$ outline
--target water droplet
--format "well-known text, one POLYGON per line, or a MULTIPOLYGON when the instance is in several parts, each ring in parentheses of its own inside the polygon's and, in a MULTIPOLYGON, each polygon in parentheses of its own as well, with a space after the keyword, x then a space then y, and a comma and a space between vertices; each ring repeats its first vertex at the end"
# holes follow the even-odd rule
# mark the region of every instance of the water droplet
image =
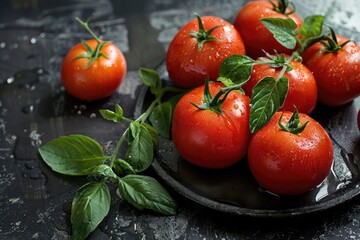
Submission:
POLYGON ((89 117, 92 119, 96 118, 98 116, 94 113, 91 113, 89 117))
POLYGON ((82 113, 82 111, 78 110, 77 113, 79 115, 83 114, 82 113))
POLYGON ((44 70, 42 68, 39 68, 39 70, 38 68, 36 72, 38 72, 36 73, 40 75, 44 73, 44 70))
POLYGON ((37 40, 36 38, 32 37, 30 40, 31 45, 32 44, 36 44, 37 40))
POLYGON ((40 32, 40 37, 43 38, 47 37, 46 36, 46 33, 42 32, 41 34, 40 32))
POLYGON ((23 113, 27 114, 33 112, 34 108, 34 106, 32 105, 26 105, 28 106, 24 106, 21 110, 23 113))
POLYGON ((3 49, 6 47, 6 43, 5 42, 1 42, 0 44, 0 48, 3 49))
POLYGON ((19 47, 18 43, 14 43, 12 46, 13 49, 17 49, 19 47))
POLYGON ((14 77, 11 77, 7 78, 6 82, 9 84, 12 84, 14 81, 15 80, 14 77))

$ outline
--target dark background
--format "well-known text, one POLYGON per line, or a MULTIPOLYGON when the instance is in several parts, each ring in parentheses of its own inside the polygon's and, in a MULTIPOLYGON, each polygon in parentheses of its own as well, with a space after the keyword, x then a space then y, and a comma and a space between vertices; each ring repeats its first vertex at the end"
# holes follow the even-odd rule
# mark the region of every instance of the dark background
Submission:
MULTIPOLYGON (((118 125, 102 120, 98 113, 99 109, 107 108, 112 109, 115 104, 121 104, 127 116, 132 117, 140 87, 138 67, 156 68, 163 63, 167 47, 173 36, 180 27, 194 17, 194 12, 204 15, 216 15, 233 22, 235 14, 247 1, 231 0, 222 1, 214 0, 181 1, 171 0, 142 0, 120 1, 101 0, 93 1, 77 0, 73 1, 45 0, 4 0, 0 9, 0 239, 70 239, 71 231, 69 223, 71 202, 77 190, 87 179, 62 176, 51 171, 38 156, 37 147, 59 136, 77 133, 85 134, 96 139, 111 152, 125 125, 118 125), (62 59, 71 46, 88 36, 73 19, 77 16, 84 19, 94 13, 91 26, 102 38, 111 40, 124 52, 128 65, 128 73, 125 81, 115 94, 106 99, 91 103, 81 102, 66 94, 60 84, 60 70, 62 59)), ((189 200, 168 187, 169 192, 176 198, 180 210, 176 216, 163 216, 148 212, 136 211, 113 192, 111 210, 108 216, 88 239, 292 239, 360 239, 360 198, 356 197, 331 209, 301 216, 281 218, 255 218, 228 214, 213 210, 189 200)), ((357 1, 341 1, 299 0, 295 2, 300 16, 315 14, 325 14, 327 20, 339 33, 360 42, 360 8, 357 1)), ((354 109, 359 109, 359 98, 350 106, 354 109)), ((147 173, 156 176, 151 168, 147 173)), ((360 133, 351 131, 352 135, 360 133)))

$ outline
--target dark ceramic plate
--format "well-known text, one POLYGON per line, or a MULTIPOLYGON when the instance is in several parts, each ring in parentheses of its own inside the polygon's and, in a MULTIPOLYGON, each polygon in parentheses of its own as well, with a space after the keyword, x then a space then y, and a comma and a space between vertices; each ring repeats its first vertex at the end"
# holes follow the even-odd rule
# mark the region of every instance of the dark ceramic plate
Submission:
MULTIPOLYGON (((270 193, 260 188, 252 176, 247 165, 247 160, 243 159, 240 163, 227 169, 217 170, 210 170, 197 167, 187 162, 179 156, 171 140, 161 139, 159 148, 156 153, 153 168, 158 175, 172 188, 189 199, 210 208, 234 214, 261 217, 276 217, 298 215, 325 210, 340 204, 354 197, 360 193, 360 133, 357 127, 357 111, 360 107, 360 99, 358 98, 353 103, 337 108, 331 108, 319 105, 311 116, 324 126, 333 141, 334 149, 334 162, 328 177, 316 189, 301 195, 286 197, 281 197, 270 193)), ((147 88, 143 88, 137 102, 135 114, 139 114, 152 98, 147 88)), ((158 70, 165 84, 170 82, 163 64, 158 70)))

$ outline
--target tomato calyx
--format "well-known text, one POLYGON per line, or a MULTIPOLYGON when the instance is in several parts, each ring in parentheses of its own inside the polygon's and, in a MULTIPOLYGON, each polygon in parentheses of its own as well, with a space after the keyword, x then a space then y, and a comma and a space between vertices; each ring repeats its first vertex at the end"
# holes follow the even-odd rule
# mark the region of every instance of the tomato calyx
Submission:
POLYGON ((215 26, 208 30, 205 30, 204 26, 201 19, 199 15, 197 15, 198 24, 199 26, 199 30, 198 32, 194 31, 191 31, 187 33, 191 35, 191 36, 197 39, 198 45, 198 52, 201 52, 202 46, 203 48, 204 43, 211 41, 220 41, 218 38, 211 36, 211 33, 217 28, 222 26, 223 25, 219 25, 215 26))
POLYGON ((329 30, 330 30, 328 34, 324 34, 323 39, 323 40, 319 42, 324 46, 324 51, 330 53, 336 52, 342 49, 347 43, 351 42, 351 40, 348 40, 341 44, 338 43, 335 31, 330 27, 329 26, 329 30))
POLYGON ((88 24, 91 18, 84 22, 79 18, 77 16, 76 21, 98 42, 94 50, 85 40, 80 40, 87 51, 88 52, 77 55, 73 60, 75 60, 81 58, 87 58, 90 60, 89 61, 85 67, 85 69, 89 68, 94 62, 96 60, 101 57, 107 58, 106 54, 101 53, 102 48, 108 43, 110 42, 106 41, 102 41, 90 28, 88 24))
POLYGON ((285 125, 282 123, 283 111, 278 121, 278 124, 281 129, 281 130, 295 134, 299 134, 304 131, 305 128, 309 122, 309 121, 306 122, 302 124, 301 125, 300 120, 297 108, 294 105, 295 110, 291 117, 286 125, 285 125))
POLYGON ((227 87, 224 87, 220 89, 214 97, 211 94, 209 88, 209 80, 208 77, 205 81, 204 90, 204 102, 200 105, 198 105, 192 102, 189 103, 200 110, 210 110, 222 115, 221 105, 223 104, 227 97, 230 92, 234 90, 240 90, 243 83, 238 84, 227 87))
POLYGON ((273 10, 277 12, 285 15, 289 15, 295 12, 296 10, 294 3, 290 0, 277 0, 277 4, 272 1, 274 0, 269 0, 269 1, 273 7, 273 10), (290 8, 290 11, 287 12, 287 9, 290 8))
MULTIPOLYGON (((286 67, 286 71, 290 71, 294 68, 293 67, 284 54, 281 54, 275 53, 275 55, 272 55, 266 52, 265 53, 266 57, 260 57, 259 60, 261 60, 256 62, 256 63, 261 64, 266 64, 273 68, 279 68, 286 67)), ((298 54, 296 55, 294 54, 293 58, 295 58, 299 55, 298 54)))

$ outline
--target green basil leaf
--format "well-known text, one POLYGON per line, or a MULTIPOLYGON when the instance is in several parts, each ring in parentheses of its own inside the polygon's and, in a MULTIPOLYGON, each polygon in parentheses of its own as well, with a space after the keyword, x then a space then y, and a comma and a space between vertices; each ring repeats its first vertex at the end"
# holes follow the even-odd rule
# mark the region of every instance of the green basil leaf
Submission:
POLYGON ((227 86, 230 86, 236 84, 244 83, 249 79, 252 72, 252 68, 255 61, 251 58, 247 56, 243 55, 232 55, 224 60, 221 65, 219 71, 219 79, 221 82, 227 86))
POLYGON ((157 131, 156 131, 154 127, 149 124, 145 123, 142 123, 142 124, 148 131, 151 137, 153 144, 154 147, 157 147, 159 144, 159 135, 157 131))
POLYGON ((115 122, 119 122, 122 121, 123 117, 123 110, 117 103, 115 106, 115 112, 105 109, 100 110, 100 113, 104 119, 115 122))
POLYGON ((129 127, 128 142, 128 147, 125 154, 125 160, 133 167, 136 172, 141 172, 148 168, 151 164, 153 160, 153 144, 151 136, 149 132, 146 127, 142 124, 136 122, 132 122, 129 127))
POLYGON ((84 174, 82 175, 88 175, 92 174, 97 175, 101 175, 107 177, 113 178, 117 178, 117 176, 113 171, 109 165, 103 164, 102 165, 96 166, 83 171, 84 174))
POLYGON ((294 21, 294 20, 290 18, 286 19, 274 18, 262 18, 261 21, 265 26, 273 35, 276 40, 283 46, 289 49, 293 49, 296 47, 297 39, 296 37, 298 32, 297 31, 297 25, 294 21))
POLYGON ((172 104, 169 102, 165 102, 156 106, 149 117, 149 120, 151 124, 155 129, 157 133, 161 136, 168 139, 170 138, 171 126, 173 110, 172 104))
POLYGON ((128 175, 119 180, 119 187, 120 195, 127 201, 139 210, 148 209, 164 214, 169 215, 175 214, 177 205, 173 198, 169 194, 164 187, 162 187, 158 181, 152 177, 139 175, 128 175))
POLYGON ((307 39, 317 37, 321 35, 322 33, 322 28, 324 20, 324 16, 318 15, 313 15, 305 18, 302 25, 300 29, 300 33, 303 38, 307 39))
POLYGON ((124 176, 131 173, 132 174, 136 174, 135 170, 133 168, 129 163, 122 159, 116 159, 114 162, 114 171, 120 176, 124 176))
POLYGON ((284 103, 287 94, 288 88, 288 80, 285 76, 277 80, 271 77, 265 77, 253 88, 252 93, 252 97, 250 103, 251 107, 250 114, 250 128, 251 132, 255 132, 265 125, 272 117, 279 108, 281 108, 284 103))
POLYGON ((92 138, 81 135, 72 135, 68 136, 63 136, 53 140, 47 143, 39 148, 39 152, 41 156, 47 165, 52 168, 53 171, 67 175, 84 175, 84 171, 90 168, 103 164, 106 157, 105 157, 101 146, 92 138))
POLYGON ((155 71, 151 69, 144 68, 140 68, 139 72, 140 76, 141 81, 142 79, 143 84, 150 87, 150 90, 152 94, 156 95, 160 93, 162 86, 161 80, 159 75, 158 72, 155 71))
POLYGON ((108 188, 105 183, 94 182, 90 182, 78 189, 77 193, 72 203, 71 214, 71 219, 73 239, 77 239, 82 240, 86 238, 90 233, 94 231, 99 224, 108 214, 110 208, 111 198, 108 188))

